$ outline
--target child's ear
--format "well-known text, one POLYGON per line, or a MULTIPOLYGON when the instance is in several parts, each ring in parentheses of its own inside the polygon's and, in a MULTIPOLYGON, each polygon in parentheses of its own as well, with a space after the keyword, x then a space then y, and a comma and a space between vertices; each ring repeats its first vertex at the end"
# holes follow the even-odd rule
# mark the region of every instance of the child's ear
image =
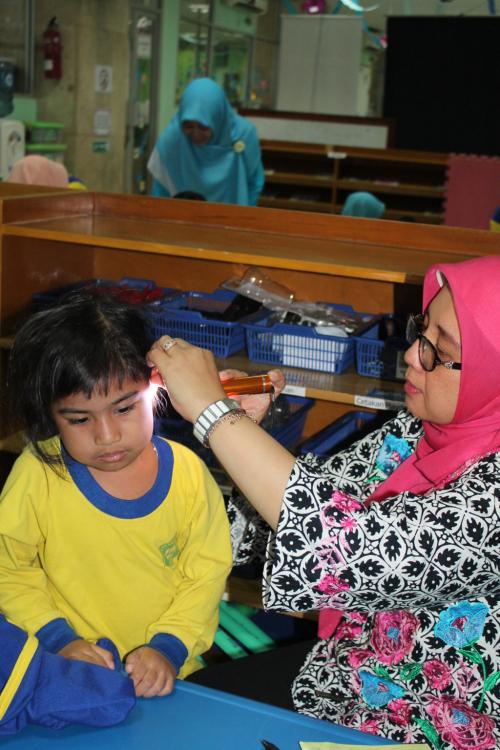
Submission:
POLYGON ((163 380, 159 372, 158 368, 154 366, 151 370, 150 379, 150 383, 163 388, 165 387, 164 384, 163 380))

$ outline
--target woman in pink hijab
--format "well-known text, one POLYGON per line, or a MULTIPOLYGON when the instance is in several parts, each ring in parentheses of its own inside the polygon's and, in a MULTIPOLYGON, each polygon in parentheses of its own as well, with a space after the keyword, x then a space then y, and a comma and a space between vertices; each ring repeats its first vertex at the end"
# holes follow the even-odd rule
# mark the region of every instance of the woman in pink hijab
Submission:
POLYGON ((39 155, 28 155, 16 162, 12 169, 7 182, 14 183, 64 188, 68 188, 68 174, 66 168, 61 164, 39 155))
MULTIPOLYGON (((292 685, 292 707, 301 712, 399 742, 425 742, 441 750, 494 750, 500 743, 500 257, 485 257, 460 263, 432 266, 424 279, 423 314, 410 319, 408 333, 411 345, 406 354, 406 408, 382 427, 345 450, 325 460, 311 455, 295 458, 229 403, 226 414, 215 413, 213 403, 225 398, 210 353, 162 336, 148 357, 158 367, 176 410, 195 423, 197 437, 207 436, 211 448, 245 496, 271 527, 264 577, 264 603, 269 611, 337 610, 315 645, 303 644, 200 670, 192 680, 285 706, 276 684, 292 670, 301 668, 292 685)), ((241 406, 256 411, 256 397, 241 406)))

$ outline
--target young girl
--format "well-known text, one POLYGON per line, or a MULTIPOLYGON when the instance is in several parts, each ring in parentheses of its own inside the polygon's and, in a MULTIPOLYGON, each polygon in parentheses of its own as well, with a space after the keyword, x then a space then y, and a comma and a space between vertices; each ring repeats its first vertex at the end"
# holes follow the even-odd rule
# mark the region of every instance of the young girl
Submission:
POLYGON ((171 693, 177 672, 182 677, 196 669, 196 657, 210 647, 217 625, 217 611, 231 563, 228 525, 221 493, 204 464, 186 447, 153 436, 153 394, 146 357, 150 342, 147 321, 137 307, 103 296, 81 291, 57 306, 30 317, 16 337, 9 366, 10 398, 30 442, 14 465, 0 498, 0 609, 13 622, 33 634, 49 652, 113 668, 112 653, 95 642, 104 636, 115 643, 140 697, 171 693))

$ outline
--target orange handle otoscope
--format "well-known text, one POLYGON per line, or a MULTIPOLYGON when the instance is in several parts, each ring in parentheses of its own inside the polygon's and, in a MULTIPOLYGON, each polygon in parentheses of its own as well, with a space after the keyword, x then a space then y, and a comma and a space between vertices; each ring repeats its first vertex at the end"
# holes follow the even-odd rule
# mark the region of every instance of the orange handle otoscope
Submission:
POLYGON ((241 377, 223 381, 222 386, 226 394, 231 395, 245 395, 256 394, 273 393, 274 387, 269 376, 267 373, 261 375, 241 377))

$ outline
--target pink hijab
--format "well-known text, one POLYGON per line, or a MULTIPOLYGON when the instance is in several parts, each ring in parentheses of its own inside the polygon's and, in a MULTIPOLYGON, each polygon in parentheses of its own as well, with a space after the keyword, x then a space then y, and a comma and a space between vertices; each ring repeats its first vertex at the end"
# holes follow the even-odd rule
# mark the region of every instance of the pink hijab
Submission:
MULTIPOLYGON (((423 421, 424 434, 412 455, 369 496, 367 503, 383 501, 406 491, 421 495, 434 488, 443 487, 481 457, 500 450, 500 257, 488 256, 455 264, 436 264, 427 271, 424 282, 423 307, 424 312, 443 285, 442 276, 446 278, 452 294, 461 335, 461 366, 459 395, 453 421, 444 425, 423 421)), ((323 639, 331 636, 343 613, 333 610, 323 610, 320 614, 319 634, 323 639)))
POLYGON ((33 185, 68 188, 68 174, 66 168, 61 164, 39 155, 30 155, 22 158, 14 164, 7 182, 33 185))

